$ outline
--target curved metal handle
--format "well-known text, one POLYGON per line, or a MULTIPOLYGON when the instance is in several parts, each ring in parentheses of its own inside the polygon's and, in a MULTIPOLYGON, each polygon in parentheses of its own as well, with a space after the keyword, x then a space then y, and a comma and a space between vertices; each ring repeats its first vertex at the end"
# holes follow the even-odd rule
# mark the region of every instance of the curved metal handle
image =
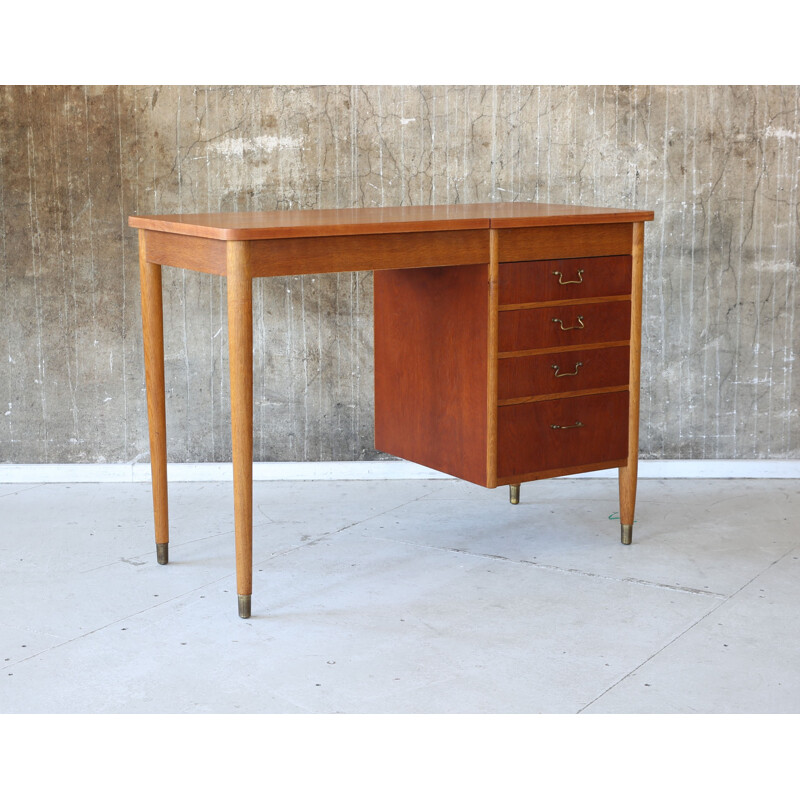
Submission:
POLYGON ((555 371, 555 377, 560 378, 560 377, 573 376, 577 375, 580 367, 582 366, 582 362, 577 362, 575 365, 574 371, 569 373, 559 373, 559 365, 553 363, 552 367, 555 371))
POLYGON ((563 274, 559 271, 554 271, 552 274, 559 277, 558 283, 561 285, 574 284, 579 284, 583 282, 583 269, 579 269, 577 272, 578 280, 563 281, 563 274))
POLYGON ((560 324, 560 330, 565 331, 578 329, 582 329, 585 327, 583 321, 583 316, 581 315, 577 317, 577 323, 579 324, 569 327, 564 327, 563 321, 558 318, 552 318, 551 321, 560 324))
POLYGON ((555 430, 563 430, 582 427, 585 425, 581 422, 576 420, 576 424, 564 426, 552 424, 550 427, 555 430))

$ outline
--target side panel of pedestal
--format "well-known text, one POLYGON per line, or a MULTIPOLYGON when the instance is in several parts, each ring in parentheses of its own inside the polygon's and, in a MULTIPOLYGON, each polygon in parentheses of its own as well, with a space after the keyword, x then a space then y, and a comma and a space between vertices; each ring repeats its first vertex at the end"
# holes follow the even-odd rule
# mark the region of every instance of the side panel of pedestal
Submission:
POLYGON ((487 484, 488 413, 487 406, 487 354, 489 269, 487 264, 384 271, 374 273, 375 363, 375 444, 377 449, 481 485, 487 484))

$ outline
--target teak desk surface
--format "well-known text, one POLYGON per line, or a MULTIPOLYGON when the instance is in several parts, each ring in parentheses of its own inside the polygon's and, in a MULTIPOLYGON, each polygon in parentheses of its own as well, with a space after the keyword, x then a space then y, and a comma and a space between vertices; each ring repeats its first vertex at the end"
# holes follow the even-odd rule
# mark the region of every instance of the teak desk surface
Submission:
MULTIPOLYGON (((237 586, 240 617, 250 617, 252 586, 252 482, 253 400, 252 278, 370 270, 376 271, 376 446, 386 440, 386 451, 431 466, 466 463, 474 465, 462 477, 487 486, 510 484, 514 503, 521 481, 617 466, 620 473, 620 515, 623 543, 630 543, 636 488, 638 434, 643 224, 654 212, 530 203, 484 203, 476 204, 352 209, 130 216, 129 225, 139 229, 142 312, 156 543, 159 563, 168 563, 168 518, 162 291, 162 265, 227 277, 237 586), (448 393, 406 378, 436 369, 430 364, 435 343, 446 340, 458 375, 448 393), (566 414, 580 414, 592 420, 615 419, 618 432, 611 445, 566 414), (555 454, 551 467, 532 462, 543 443, 536 439, 542 426, 555 454), (542 274, 558 278, 542 295, 538 287, 542 274), (444 401, 453 425, 436 425, 444 401), (550 364, 552 353, 572 359, 568 365, 550 364), (401 356, 391 337, 408 336, 401 356), (556 379, 576 377, 571 389, 556 379), (563 424, 546 424, 558 413, 563 424)), ((442 470, 458 475, 460 466, 442 470)))

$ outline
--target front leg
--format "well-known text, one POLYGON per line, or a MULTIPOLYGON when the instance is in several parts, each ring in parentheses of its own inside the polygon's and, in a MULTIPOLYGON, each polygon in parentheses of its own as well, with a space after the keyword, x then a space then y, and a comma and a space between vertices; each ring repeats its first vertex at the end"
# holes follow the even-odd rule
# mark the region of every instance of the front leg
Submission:
POLYGON ((631 328, 630 339, 628 449, 627 465, 619 469, 619 487, 621 534, 622 544, 630 545, 632 541, 637 484, 639 436, 640 396, 640 365, 642 310, 643 266, 643 245, 644 223, 633 223, 632 257, 631 328))
POLYGON ((146 256, 146 236, 144 231, 139 231, 139 250, 144 359, 147 405, 156 549, 158 564, 168 564, 168 549, 169 535, 166 433, 162 285, 162 268, 160 264, 148 262, 146 256))
POLYGON ((229 241, 227 245, 227 290, 233 467, 235 535, 238 604, 240 617, 249 619, 251 612, 252 578, 252 487, 253 427, 253 347, 252 320, 252 274, 249 259, 249 242, 229 241))

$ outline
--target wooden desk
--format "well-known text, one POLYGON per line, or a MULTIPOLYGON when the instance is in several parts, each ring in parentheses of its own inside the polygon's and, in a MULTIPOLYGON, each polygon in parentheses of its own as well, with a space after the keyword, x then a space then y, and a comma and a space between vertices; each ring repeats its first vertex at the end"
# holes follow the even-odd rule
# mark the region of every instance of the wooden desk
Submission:
POLYGON ((631 544, 637 476, 643 234, 653 212, 521 203, 440 206, 129 217, 129 225, 139 229, 142 311, 156 544, 159 564, 168 563, 168 505, 161 269, 163 264, 227 277, 237 587, 240 617, 250 617, 252 586, 252 483, 253 397, 252 280, 257 277, 375 270, 375 441, 378 449, 487 487, 511 486, 511 502, 518 502, 521 482, 618 466, 622 543, 631 544))

